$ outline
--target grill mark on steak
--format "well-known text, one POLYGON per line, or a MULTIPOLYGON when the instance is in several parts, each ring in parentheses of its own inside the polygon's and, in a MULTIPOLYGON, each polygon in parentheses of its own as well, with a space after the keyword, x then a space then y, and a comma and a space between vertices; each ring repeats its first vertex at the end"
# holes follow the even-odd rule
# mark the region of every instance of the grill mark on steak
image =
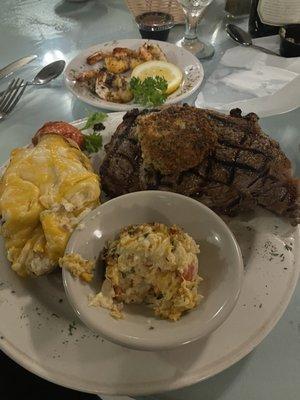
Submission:
MULTIPOLYGON (((100 170, 104 191, 111 196, 115 196, 138 190, 157 189, 173 191, 192 197, 202 202, 219 213, 233 215, 242 210, 248 210, 260 205, 278 214, 288 217, 294 225, 300 222, 299 201, 299 181, 293 178, 291 174, 291 163, 281 150, 278 143, 263 133, 258 123, 258 117, 252 113, 242 117, 240 110, 232 110, 229 117, 213 111, 198 109, 185 105, 183 106, 172 106, 158 110, 146 110, 141 113, 137 110, 133 110, 124 115, 123 121, 118 127, 111 140, 105 147, 106 155, 100 170), (155 118, 163 118, 163 124, 157 124, 160 130, 166 130, 169 135, 175 125, 177 130, 181 120, 184 127, 185 119, 189 120, 190 129, 198 129, 200 141, 202 135, 210 135, 212 131, 217 139, 214 146, 203 161, 193 168, 169 174, 163 174, 150 165, 144 165, 142 156, 141 147, 135 132, 135 126, 139 124, 139 117, 150 112, 158 113, 155 118), (206 121, 203 126, 198 126, 202 121, 206 121)), ((180 141, 180 134, 176 136, 180 141)))
POLYGON ((232 171, 233 167, 227 166, 219 161, 211 160, 211 167, 206 180, 220 182, 218 183, 230 184, 230 180, 232 179, 232 171))

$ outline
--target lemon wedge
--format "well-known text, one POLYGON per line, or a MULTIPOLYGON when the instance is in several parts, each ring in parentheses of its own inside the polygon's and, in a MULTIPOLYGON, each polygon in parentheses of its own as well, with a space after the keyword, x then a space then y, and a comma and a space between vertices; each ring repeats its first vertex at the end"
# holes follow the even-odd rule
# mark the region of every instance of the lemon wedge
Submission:
POLYGON ((140 79, 142 82, 145 78, 159 76, 163 78, 167 81, 168 85, 166 92, 168 95, 174 92, 180 85, 182 81, 183 76, 181 70, 175 65, 171 63, 157 60, 148 61, 139 65, 134 68, 132 72, 131 77, 135 77, 140 79))

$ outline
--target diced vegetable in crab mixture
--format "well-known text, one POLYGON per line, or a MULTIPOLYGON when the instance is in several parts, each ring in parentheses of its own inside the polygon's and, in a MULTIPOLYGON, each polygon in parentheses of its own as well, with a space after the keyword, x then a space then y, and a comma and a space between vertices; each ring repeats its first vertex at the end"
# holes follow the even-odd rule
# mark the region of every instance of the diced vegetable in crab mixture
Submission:
POLYGON ((119 304, 122 308, 122 303, 147 303, 153 308, 155 315, 167 319, 177 321, 185 311, 194 309, 199 303, 202 297, 198 292, 198 287, 201 279, 198 273, 198 259, 199 247, 192 238, 180 228, 174 225, 170 227, 160 223, 133 225, 123 229, 117 239, 108 244, 103 256, 106 269, 105 280, 101 292, 91 300, 90 305, 99 305, 114 311, 119 304))

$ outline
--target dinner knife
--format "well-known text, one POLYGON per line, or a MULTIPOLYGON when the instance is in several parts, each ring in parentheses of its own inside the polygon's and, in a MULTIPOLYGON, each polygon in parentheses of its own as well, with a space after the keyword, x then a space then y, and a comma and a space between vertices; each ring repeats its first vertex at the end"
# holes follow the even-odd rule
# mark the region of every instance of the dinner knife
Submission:
POLYGON ((21 68, 31 62, 37 58, 37 55, 33 55, 25 57, 24 57, 17 60, 11 63, 5 67, 1 69, 0 70, 0 79, 4 78, 10 74, 21 68))

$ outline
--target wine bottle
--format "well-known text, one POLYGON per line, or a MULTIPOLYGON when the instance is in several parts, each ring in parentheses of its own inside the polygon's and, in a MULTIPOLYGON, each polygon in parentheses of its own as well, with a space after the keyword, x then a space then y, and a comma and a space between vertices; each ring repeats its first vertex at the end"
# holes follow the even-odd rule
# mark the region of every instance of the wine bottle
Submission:
POLYGON ((254 37, 268 36, 277 34, 280 26, 291 24, 300 24, 300 0, 252 0, 251 4, 249 20, 249 32, 253 38, 254 37))
POLYGON ((249 31, 250 35, 254 38, 266 36, 269 36, 278 34, 279 28, 275 26, 269 25, 262 22, 258 13, 258 8, 259 0, 252 0, 250 9, 249 20, 249 31))

